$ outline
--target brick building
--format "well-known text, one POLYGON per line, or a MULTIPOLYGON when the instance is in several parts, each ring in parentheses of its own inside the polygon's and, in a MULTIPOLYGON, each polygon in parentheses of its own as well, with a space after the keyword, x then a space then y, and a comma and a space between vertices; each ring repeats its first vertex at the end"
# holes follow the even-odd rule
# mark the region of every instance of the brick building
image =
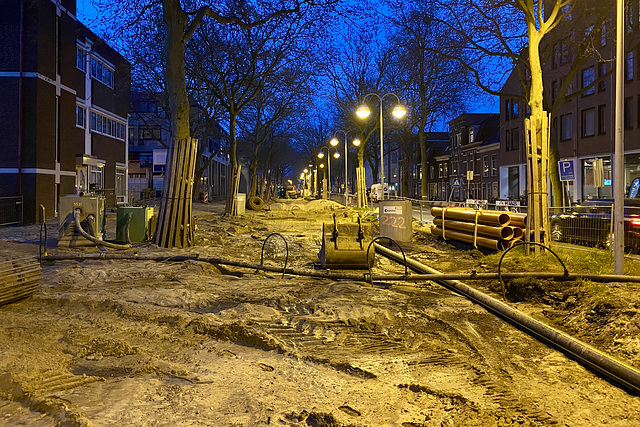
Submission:
POLYGON ((18 219, 24 223, 36 223, 40 205, 44 206, 48 219, 56 215, 60 196, 81 191, 93 191, 105 194, 107 206, 114 206, 125 201, 127 157, 126 129, 129 104, 130 64, 76 19, 76 0, 4 0, 0 20, 0 121, 4 128, 4 137, 0 141, 0 197, 22 199, 22 216, 18 219))

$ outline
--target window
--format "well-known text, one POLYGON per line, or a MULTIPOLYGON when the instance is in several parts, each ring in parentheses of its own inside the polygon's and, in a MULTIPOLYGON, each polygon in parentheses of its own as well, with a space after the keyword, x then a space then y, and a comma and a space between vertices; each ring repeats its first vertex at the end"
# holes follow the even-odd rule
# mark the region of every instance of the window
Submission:
POLYGON ((510 130, 506 130, 505 133, 505 150, 507 151, 511 151, 511 144, 512 146, 511 139, 512 135, 510 130))
POLYGON ((627 129, 632 129, 633 127, 633 97, 629 97, 624 99, 624 128, 627 129))
POLYGON ((86 109, 82 107, 77 105, 76 108, 76 126, 80 127, 81 128, 85 128, 86 113, 86 109))
MULTIPOLYGON (((493 177, 497 176, 497 156, 496 154, 492 154, 491 157, 491 176, 493 177)), ((498 195, 494 196, 497 197, 497 196, 498 195)))
POLYGON ((116 199, 117 203, 126 203, 126 169, 123 167, 116 167, 116 174, 115 187, 116 199))
POLYGON ((438 176, 439 178, 443 178, 444 176, 444 168, 442 163, 441 163, 437 166, 439 166, 439 171, 438 176))
POLYGON ((510 113, 511 115, 511 101, 510 99, 506 99, 505 102, 505 120, 510 120, 511 118, 510 113))
POLYGON ((110 87, 113 87, 113 71, 100 61, 94 58, 91 58, 91 77, 96 79, 100 81, 104 84, 110 87))
POLYGON ((138 131, 138 135, 139 139, 149 139, 160 140, 160 127, 156 126, 139 126, 138 131))
POLYGON ((444 163, 443 166, 444 164, 444 177, 446 178, 448 175, 448 163, 444 163))
POLYGON ((625 68, 625 80, 628 81, 632 81, 633 79, 633 52, 628 52, 626 57, 625 68))
POLYGON ((151 112, 155 113, 157 109, 157 103, 154 101, 150 102, 140 102, 139 112, 151 112))
POLYGON ((607 42, 606 33, 606 23, 603 19, 601 33, 601 46, 606 46, 606 40, 607 42))
POLYGON ((93 166, 89 166, 89 190, 98 190, 103 188, 103 170, 101 167, 93 166))
POLYGON ((139 157, 140 163, 140 167, 144 167, 148 168, 152 167, 153 163, 153 154, 151 153, 140 153, 139 157))
POLYGON ((598 134, 601 135, 606 134, 606 105, 603 104, 598 106, 598 134))
POLYGON ((86 52, 82 49, 78 47, 77 48, 77 60, 76 67, 84 72, 85 70, 86 72, 86 52))
MULTIPOLYGON (((430 166, 430 179, 434 179, 435 177, 435 170, 434 166, 430 166)), ((416 174, 414 171, 414 176, 415 178, 416 174)))
POLYGON ((587 137, 595 135, 595 108, 589 108, 581 112, 582 128, 582 137, 587 137))
POLYGON ((489 165, 489 158, 488 156, 484 156, 483 159, 483 177, 488 177, 489 175, 490 168, 489 165))
POLYGON ((555 101, 557 97, 559 89, 557 80, 553 80, 551 86, 552 104, 556 102, 555 101))
POLYGON ((598 85, 598 91, 601 92, 606 90, 606 80, 604 77, 606 74, 606 64, 605 62, 601 62, 598 66, 599 72, 599 76, 597 76, 601 79, 598 85))
POLYGON ((125 125, 121 123, 106 117, 100 114, 95 112, 90 112, 90 128, 92 131, 101 133, 121 140, 125 140, 125 125))
POLYGON ((560 124, 560 141, 564 141, 572 139, 572 114, 561 115, 560 124))
POLYGON ((515 151, 519 150, 519 145, 520 147, 519 140, 519 130, 519 128, 512 129, 511 133, 512 133, 512 140, 511 151, 515 151))
POLYGON ((518 118, 519 116, 519 104, 517 100, 513 99, 512 98, 511 105, 511 117, 514 118, 518 118))
MULTIPOLYGON (((581 89, 585 89, 595 81, 595 67, 592 66, 582 70, 582 76, 581 74, 582 82, 581 89)), ((583 93, 583 96, 591 95, 595 93, 595 87, 591 87, 583 93)))
POLYGON ((474 137, 475 137, 474 132, 474 128, 472 127, 470 127, 468 131, 469 139, 469 143, 475 142, 473 141, 475 140, 474 137))

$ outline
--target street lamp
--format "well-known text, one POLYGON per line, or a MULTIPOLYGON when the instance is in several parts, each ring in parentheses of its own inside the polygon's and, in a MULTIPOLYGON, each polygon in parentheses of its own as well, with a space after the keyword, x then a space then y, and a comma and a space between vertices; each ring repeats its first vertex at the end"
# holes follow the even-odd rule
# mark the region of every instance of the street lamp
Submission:
MULTIPOLYGON (((331 177, 330 170, 331 172, 330 164, 330 160, 328 157, 327 162, 328 176, 328 180, 329 186, 328 193, 330 196, 331 190, 331 177)), ((319 153, 317 154, 318 158, 323 159, 324 157, 324 152, 321 150, 326 149, 327 151, 327 156, 329 156, 330 152, 330 148, 326 146, 322 146, 319 153)), ((337 159, 341 156, 340 155, 336 148, 336 150, 333 155, 333 157, 337 159)))
MULTIPOLYGON (((344 191, 345 199, 346 203, 346 197, 348 194, 348 153, 348 145, 347 136, 350 131, 339 130, 335 130, 334 134, 338 133, 342 133, 344 137, 345 151, 345 193, 344 191)), ((331 141, 330 140, 331 145, 335 146, 339 143, 338 139, 334 136, 331 141)), ((352 142, 355 147, 360 146, 360 140, 356 138, 352 142)))
POLYGON ((396 98, 397 102, 392 112, 393 116, 399 119, 406 115, 406 110, 402 105, 398 96, 393 93, 387 93, 381 96, 376 93, 369 93, 364 97, 363 104, 358 107, 356 114, 359 118, 364 119, 368 117, 371 112, 366 104, 364 104, 369 97, 376 97, 379 101, 379 111, 380 133, 380 184, 384 184, 384 168, 383 153, 384 155, 383 146, 383 101, 385 97, 392 96, 396 98))

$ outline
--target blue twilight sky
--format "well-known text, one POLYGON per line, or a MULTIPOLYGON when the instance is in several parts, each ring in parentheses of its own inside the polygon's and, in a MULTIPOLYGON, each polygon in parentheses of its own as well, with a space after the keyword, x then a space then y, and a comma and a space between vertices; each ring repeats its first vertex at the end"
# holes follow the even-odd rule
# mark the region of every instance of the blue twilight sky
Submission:
MULTIPOLYGON (((473 113, 494 113, 499 111, 499 99, 494 96, 486 94, 481 94, 480 96, 476 97, 474 102, 467 105, 466 112, 473 113)), ((99 33, 93 22, 98 15, 98 10, 93 3, 94 0, 77 0, 77 16, 79 20, 93 31, 99 33)), ((443 122, 437 127, 442 128, 438 130, 446 130, 446 121, 453 119, 451 118, 442 118, 443 122)))

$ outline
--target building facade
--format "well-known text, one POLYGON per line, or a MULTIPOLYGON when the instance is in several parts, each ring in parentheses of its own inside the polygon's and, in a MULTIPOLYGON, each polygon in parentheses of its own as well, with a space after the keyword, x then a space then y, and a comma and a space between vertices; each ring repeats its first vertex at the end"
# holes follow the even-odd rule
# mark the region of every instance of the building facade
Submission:
MULTIPOLYGON (((574 179, 563 181, 563 190, 571 202, 578 202, 590 197, 612 197, 615 184, 613 180, 615 127, 615 7, 611 6, 603 23, 596 16, 586 14, 578 2, 569 19, 547 36, 551 55, 543 70, 545 104, 548 111, 552 111, 550 135, 551 144, 557 144, 560 163, 573 167, 574 179), (580 44, 590 45, 592 54, 582 62, 578 61, 580 44), (602 166, 602 174, 594 174, 594 168, 602 166), (602 176, 604 180, 595 180, 596 175, 602 176), (566 38, 571 33, 574 37, 566 38)), ((523 92, 515 71, 502 88, 500 102, 501 136, 505 142, 500 151, 500 192, 502 197, 526 194, 526 160, 524 122, 527 106, 519 95, 523 92)), ((626 45, 624 61, 624 181, 621 185, 626 195, 632 181, 640 175, 640 51, 635 40, 640 34, 640 2, 628 2, 626 6, 626 45)), ((550 164, 549 167, 558 170, 560 164, 550 164)))
MULTIPOLYGON (((165 94, 145 92, 132 92, 131 97, 131 111, 128 130, 129 150, 129 202, 134 203, 140 199, 160 197, 163 188, 168 152, 171 145, 171 131, 165 94)), ((226 134, 217 123, 209 120, 209 126, 198 121, 202 112, 197 105, 191 104, 192 131, 199 141, 200 158, 196 168, 196 180, 194 191, 197 191, 196 197, 213 197, 226 196, 228 189, 229 142, 226 134)))
POLYGON ((4 137, 0 141, 0 197, 13 197, 22 199, 21 223, 35 223, 39 218, 40 206, 44 207, 47 219, 56 216, 60 196, 86 190, 104 193, 108 207, 123 201, 126 188, 127 144, 126 139, 130 73, 129 63, 121 56, 76 20, 76 0, 4 0, 0 20, 0 33, 4 34, 0 48, 0 122, 4 127, 4 137))
MULTIPOLYGON (((447 200, 458 201, 464 201, 468 199, 493 201, 499 198, 498 155, 500 151, 500 119, 497 114, 479 113, 465 113, 448 122, 449 128, 450 149, 448 170, 449 168, 447 200)), ((444 165, 444 157, 439 162, 444 165)))

